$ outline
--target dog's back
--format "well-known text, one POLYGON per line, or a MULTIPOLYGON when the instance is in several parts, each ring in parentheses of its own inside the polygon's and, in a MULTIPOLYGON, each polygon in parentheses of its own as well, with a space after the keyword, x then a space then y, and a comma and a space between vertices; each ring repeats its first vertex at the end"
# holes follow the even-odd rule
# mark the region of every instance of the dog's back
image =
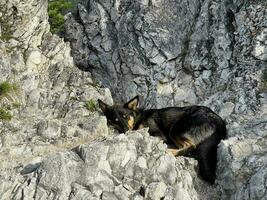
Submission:
POLYGON ((135 129, 138 129, 142 125, 141 127, 149 127, 149 131, 152 136, 157 136, 163 138, 165 142, 178 148, 175 154, 178 155, 190 155, 196 157, 199 163, 199 173, 203 179, 211 183, 215 182, 215 176, 217 157, 217 147, 221 140, 226 138, 226 126, 224 121, 215 113, 207 107, 201 106, 190 106, 186 107, 170 107, 161 109, 143 110, 142 116, 136 124, 135 129))
POLYGON ((191 141, 194 145, 198 145, 211 136, 215 137, 218 142, 226 137, 226 133, 225 122, 215 113, 207 107, 201 106, 193 106, 191 107, 183 107, 184 113, 182 116, 179 113, 179 119, 173 123, 173 125, 170 129, 169 136, 173 137, 177 136, 186 138, 191 141))
POLYGON ((184 137, 188 139, 196 145, 200 144, 204 140, 214 134, 218 137, 218 140, 224 139, 226 137, 226 133, 225 124, 223 120, 209 108, 202 106, 190 106, 186 107, 171 107, 159 109, 154 109, 146 110, 142 113, 142 117, 137 121, 134 129, 138 129, 141 123, 145 127, 149 127, 151 135, 155 135, 157 131, 161 131, 168 140, 168 141, 172 140, 176 137, 184 137), (216 129, 221 130, 220 133, 215 131, 216 129))

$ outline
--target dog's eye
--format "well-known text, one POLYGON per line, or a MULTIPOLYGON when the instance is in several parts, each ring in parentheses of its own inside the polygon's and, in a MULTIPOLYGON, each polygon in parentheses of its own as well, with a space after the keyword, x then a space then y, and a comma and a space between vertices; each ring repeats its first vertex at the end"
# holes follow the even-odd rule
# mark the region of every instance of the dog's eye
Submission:
POLYGON ((117 118, 114 120, 117 122, 120 120, 117 118))

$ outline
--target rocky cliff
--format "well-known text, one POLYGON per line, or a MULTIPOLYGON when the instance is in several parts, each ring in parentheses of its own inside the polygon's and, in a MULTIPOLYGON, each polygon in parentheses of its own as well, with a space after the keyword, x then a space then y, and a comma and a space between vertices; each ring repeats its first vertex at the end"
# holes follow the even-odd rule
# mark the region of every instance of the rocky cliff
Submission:
POLYGON ((0 38, 0 84, 5 81, 16 85, 17 89, 6 94, 0 95, 0 108, 8 110, 12 116, 11 121, 0 120, 0 199, 16 199, 17 194, 16 189, 19 185, 23 183, 25 178, 21 174, 21 170, 26 166, 27 170, 35 170, 42 158, 43 157, 52 153, 62 151, 107 135, 108 131, 106 123, 106 119, 97 112, 92 112, 85 108, 86 102, 94 102, 99 98, 112 103, 112 99, 109 90, 97 87, 93 81, 89 73, 84 72, 75 67, 70 52, 70 46, 58 37, 49 33, 49 28, 47 10, 47 1, 30 0, 25 2, 15 1, 1 1, 0 6, 1 31, 0 38), (17 105, 15 108, 11 105, 17 105))
POLYGON ((73 13, 66 16, 66 31, 65 38, 70 44, 57 36, 50 34, 47 11, 47 0, 29 0, 23 1, 9 0, 0 2, 0 83, 9 82, 17 86, 8 93, 0 95, 0 108, 8 111, 13 118, 9 121, 0 119, 0 199, 161 199, 267 199, 267 106, 266 83, 262 75, 267 66, 267 5, 265 1, 218 0, 130 1, 126 0, 116 1, 81 1, 73 13), (95 105, 95 101, 99 98, 110 104, 114 103, 110 94, 117 100, 125 100, 136 94, 142 95, 143 106, 147 108, 175 105, 179 106, 195 104, 207 105, 220 114, 228 123, 228 139, 220 143, 216 184, 211 186, 201 180, 197 174, 197 162, 191 158, 180 157, 176 158, 167 154, 165 145, 159 140, 148 135, 147 129, 116 136, 107 126, 106 121, 95 105))
POLYGON ((207 105, 220 114, 228 123, 228 137, 233 137, 222 143, 219 150, 218 181, 218 188, 223 199, 266 199, 266 189, 261 189, 266 185, 266 162, 266 86, 262 74, 267 67, 267 31, 266 27, 267 19, 267 5, 265 1, 196 0, 152 1, 115 1, 109 0, 107 1, 83 1, 78 6, 78 10, 73 15, 69 15, 66 24, 66 38, 70 41, 75 62, 81 69, 89 70, 98 81, 110 88, 116 100, 127 100, 135 94, 140 94, 143 98, 143 106, 148 107, 161 107, 173 105, 178 106, 197 104, 207 105))

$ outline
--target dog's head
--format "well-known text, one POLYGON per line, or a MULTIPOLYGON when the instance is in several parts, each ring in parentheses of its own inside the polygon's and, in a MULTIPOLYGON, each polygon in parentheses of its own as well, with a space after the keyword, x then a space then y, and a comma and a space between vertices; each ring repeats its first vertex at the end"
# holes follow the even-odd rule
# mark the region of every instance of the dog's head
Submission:
POLYGON ((134 127, 136 118, 138 114, 138 109, 137 109, 139 102, 139 97, 137 96, 132 99, 123 105, 116 105, 110 106, 98 99, 99 106, 102 111, 107 118, 109 126, 110 125, 111 125, 121 133, 125 133, 128 130, 132 130, 134 127))

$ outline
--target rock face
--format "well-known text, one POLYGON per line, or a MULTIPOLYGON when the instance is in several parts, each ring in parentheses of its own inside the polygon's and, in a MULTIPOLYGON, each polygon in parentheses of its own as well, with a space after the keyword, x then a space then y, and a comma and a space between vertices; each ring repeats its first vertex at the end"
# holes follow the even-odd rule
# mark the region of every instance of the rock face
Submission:
POLYGON ((15 199, 21 199, 23 193, 24 199, 85 199, 104 199, 108 200, 125 199, 149 199, 153 200, 168 199, 217 199, 218 197, 214 188, 198 179, 195 169, 197 164, 195 160, 183 157, 177 159, 166 152, 166 147, 159 139, 149 136, 146 129, 134 132, 130 132, 126 135, 122 134, 103 141, 94 142, 90 144, 82 145, 70 151, 56 154, 45 159, 37 171, 29 174, 25 174, 24 184, 18 187, 13 197, 15 199))
POLYGON ((221 193, 221 199, 266 199, 267 189, 266 177, 267 169, 267 139, 266 106, 265 108, 265 114, 261 115, 239 127, 230 127, 239 134, 221 143, 218 153, 219 155, 219 159, 217 165, 218 188, 221 193))
POLYGON ((66 17, 66 39, 70 41, 71 45, 49 32, 46 0, 0 1, 0 83, 4 81, 15 83, 19 88, 6 96, 0 96, 0 107, 8 108, 13 117, 11 121, 0 120, 0 199, 163 199, 266 199, 267 177, 266 143, 267 135, 267 101, 266 88, 261 79, 262 69, 266 68, 266 18, 267 6, 265 1, 254 1, 250 3, 246 1, 209 0, 139 1, 84 1, 78 5, 77 13, 66 17), (146 129, 124 135, 109 135, 112 130, 108 129, 105 118, 96 110, 95 101, 99 98, 109 104, 113 103, 109 89, 100 88, 94 80, 109 88, 117 100, 125 100, 137 94, 142 94, 145 108, 175 105, 179 106, 197 104, 208 105, 228 122, 228 139, 222 142, 218 149, 218 161, 217 180, 214 186, 207 185, 197 176, 197 163, 194 159, 181 157, 175 158, 166 153, 166 147, 158 139, 148 136, 146 129), (71 50, 75 63, 70 54, 71 50), (86 102, 89 109, 85 108, 86 102))
POLYGON ((156 108, 174 105, 179 106, 197 104, 207 105, 220 114, 228 122, 228 134, 229 140, 222 143, 219 149, 218 180, 217 185, 223 199, 265 199, 266 193, 266 168, 266 137, 267 105, 266 85, 262 79, 262 72, 266 67, 266 54, 267 50, 266 39, 267 5, 265 1, 189 0, 128 1, 124 0, 117 1, 109 0, 106 1, 83 1, 78 6, 77 12, 67 16, 66 29, 66 39, 70 41, 75 63, 82 69, 92 72, 93 77, 109 88, 116 100, 127 100, 137 94, 143 96, 143 106, 147 108, 156 108))
POLYGON ((75 62, 82 68, 91 71, 95 78, 111 89, 113 96, 118 100, 128 100, 138 93, 143 97, 144 107, 161 107, 173 105, 179 106, 199 103, 211 106, 217 111, 223 109, 225 104, 234 103, 229 114, 233 112, 241 114, 253 112, 260 103, 256 95, 258 91, 257 84, 260 78, 260 72, 266 65, 266 37, 266 3, 255 0, 253 4, 242 1, 201 0, 135 1, 122 0, 118 1, 109 0, 104 2, 94 1, 85 1, 79 4, 77 13, 68 16, 66 24, 66 38, 70 41, 75 62))
POLYGON ((29 170, 36 169, 43 156, 70 148, 93 140, 97 138, 104 137, 109 133, 105 118, 95 111, 86 109, 85 105, 87 101, 94 102, 99 98, 112 104, 113 101, 109 90, 97 87, 91 78, 90 73, 83 72, 74 66, 72 57, 70 55, 70 48, 68 43, 64 43, 62 39, 49 33, 49 28, 47 12, 47 1, 29 1, 20 2, 16 1, 0 2, 0 9, 1 29, 0 36, 0 83, 7 81, 17 84, 18 89, 5 96, 0 95, 0 106, 9 109, 13 117, 11 121, 6 121, 0 120, 0 195, 1 199, 12 199, 10 195, 16 186, 16 182, 22 167, 29 164, 29 170))

